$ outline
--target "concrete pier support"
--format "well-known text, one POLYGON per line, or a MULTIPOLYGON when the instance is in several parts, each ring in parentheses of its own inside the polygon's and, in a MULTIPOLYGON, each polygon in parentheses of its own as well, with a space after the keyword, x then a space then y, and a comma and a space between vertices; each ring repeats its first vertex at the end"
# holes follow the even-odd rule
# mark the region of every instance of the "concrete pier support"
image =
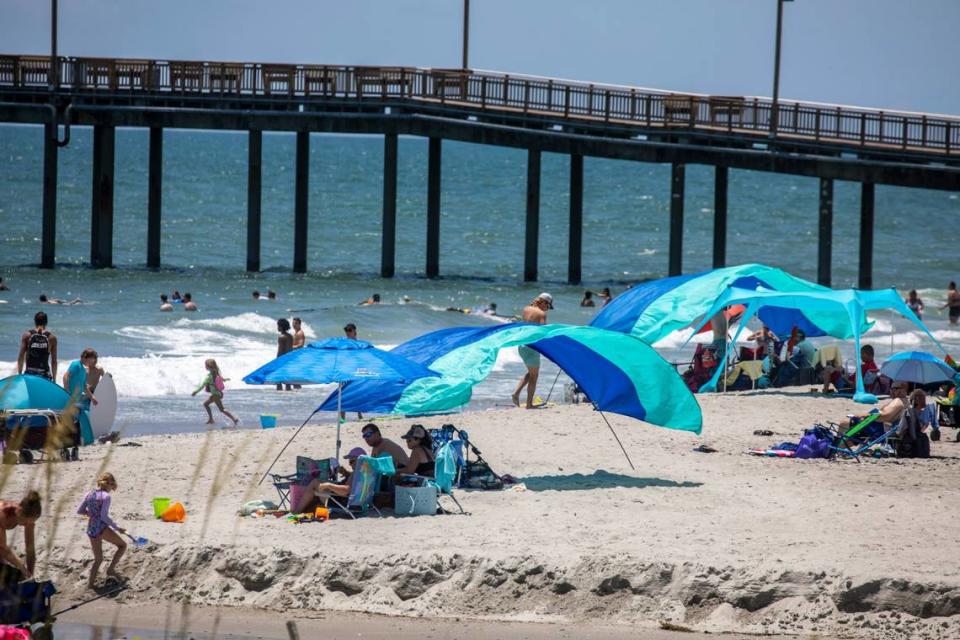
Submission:
POLYGON ((859 254, 859 276, 858 289, 872 289, 872 268, 874 228, 875 183, 863 182, 861 189, 860 243, 859 254))
POLYGON ((831 287, 833 209, 833 197, 834 187, 832 179, 820 178, 819 199, 818 264, 817 275, 817 282, 822 285, 831 287))
POLYGON ((568 269, 568 284, 579 284, 582 279, 582 238, 583 216, 583 185, 584 157, 578 153, 570 156, 569 224, 568 269))
POLYGON ((386 134, 384 138, 383 206, 382 231, 381 278, 392 278, 395 274, 396 220, 397 188, 398 156, 398 134, 386 134))
POLYGON ((541 150, 531 148, 528 152, 527 169, 526 200, 525 246, 524 261, 524 281, 536 281, 538 277, 539 218, 540 212, 541 150))
POLYGON ((262 164, 262 130, 250 130, 248 134, 247 222, 247 237, 246 270, 252 272, 260 271, 261 229, 262 164))
POLYGON ((442 139, 431 137, 429 141, 428 154, 428 183, 427 204, 426 277, 437 277, 439 273, 440 231, 441 166, 442 139))
POLYGON ((305 273, 307 269, 308 223, 308 203, 310 136, 309 131, 297 131, 296 139, 295 202, 294 237, 294 249, 293 272, 298 273, 305 273))
POLYGON ((112 258, 114 188, 115 162, 115 128, 111 126, 99 126, 94 126, 93 141, 92 203, 91 244, 91 265, 96 268, 108 268, 113 266, 112 258))
POLYGON ((721 268, 726 266, 727 219, 728 185, 728 167, 722 166, 715 166, 714 216, 713 243, 713 268, 721 268))
POLYGON ((43 132, 44 138, 42 216, 42 241, 40 267, 45 268, 53 268, 55 264, 56 222, 56 205, 58 174, 58 160, 57 127, 55 123, 49 123, 44 126, 43 132))
POLYGON ((158 269, 161 264, 161 246, 162 176, 163 154, 163 129, 158 127, 150 128, 149 145, 148 192, 147 258, 147 267, 151 269, 158 269))
POLYGON ((685 165, 681 163, 673 163, 671 171, 671 188, 668 275, 675 276, 682 274, 682 244, 684 213, 685 165))

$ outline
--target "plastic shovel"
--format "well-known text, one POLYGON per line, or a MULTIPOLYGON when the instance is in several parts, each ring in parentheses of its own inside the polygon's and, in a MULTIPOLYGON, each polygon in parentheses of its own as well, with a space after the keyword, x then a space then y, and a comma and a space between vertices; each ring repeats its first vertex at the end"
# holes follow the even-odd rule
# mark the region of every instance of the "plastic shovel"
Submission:
POLYGON ((146 545, 150 542, 146 538, 140 537, 135 537, 128 533, 125 533, 126 536, 131 540, 135 547, 141 547, 146 545))

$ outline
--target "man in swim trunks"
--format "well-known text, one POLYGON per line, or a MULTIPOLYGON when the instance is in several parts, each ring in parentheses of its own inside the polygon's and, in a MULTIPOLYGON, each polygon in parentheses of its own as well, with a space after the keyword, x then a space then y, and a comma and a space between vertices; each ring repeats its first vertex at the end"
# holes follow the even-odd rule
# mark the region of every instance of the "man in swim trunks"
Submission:
POLYGON ((23 373, 41 376, 51 380, 55 379, 57 371, 57 339, 55 335, 46 329, 48 320, 46 312, 36 312, 34 319, 36 328, 25 332, 21 335, 20 348, 17 363, 18 374, 23 373))
POLYGON ((960 292, 958 292, 955 282, 951 281, 948 286, 946 303, 941 308, 949 308, 949 322, 953 325, 960 323, 960 292))
MULTIPOLYGON (((520 406, 520 395, 523 389, 527 386, 527 394, 526 409, 535 409, 534 402, 535 394, 541 360, 540 353, 525 345, 518 346, 518 352, 527 370, 520 381, 512 396, 513 403, 518 407, 520 406)), ((543 292, 535 298, 523 311, 522 320, 529 323, 542 325, 547 323, 547 311, 554 308, 551 294, 543 292)))

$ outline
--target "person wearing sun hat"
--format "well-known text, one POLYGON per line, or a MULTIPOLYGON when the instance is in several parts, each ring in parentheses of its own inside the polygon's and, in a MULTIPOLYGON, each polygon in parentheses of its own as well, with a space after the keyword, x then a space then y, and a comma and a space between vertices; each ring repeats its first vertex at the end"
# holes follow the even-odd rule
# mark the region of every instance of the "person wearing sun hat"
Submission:
POLYGON ((326 506, 328 498, 332 495, 342 497, 348 497, 350 492, 351 477, 356 468, 356 461, 361 456, 368 455, 362 447, 353 447, 344 457, 349 466, 349 470, 340 465, 337 469, 337 475, 342 478, 341 483, 327 482, 321 482, 319 478, 315 478, 307 486, 299 503, 294 506, 293 513, 302 513, 309 512, 315 500, 319 500, 322 506, 326 506))
POLYGON ((397 475, 414 474, 419 476, 430 477, 434 476, 435 459, 432 451, 433 441, 428 431, 421 424, 415 424, 402 436, 411 452, 407 464, 397 469, 397 475))
MULTIPOLYGON (((519 345, 518 350, 520 357, 527 369, 512 395, 512 400, 515 406, 520 407, 520 395, 523 389, 527 388, 526 409, 534 409, 534 401, 541 360, 540 353, 525 345, 519 345)), ((543 325, 547 323, 547 311, 553 309, 553 298, 551 294, 544 292, 536 297, 523 311, 522 318, 524 322, 543 325)))

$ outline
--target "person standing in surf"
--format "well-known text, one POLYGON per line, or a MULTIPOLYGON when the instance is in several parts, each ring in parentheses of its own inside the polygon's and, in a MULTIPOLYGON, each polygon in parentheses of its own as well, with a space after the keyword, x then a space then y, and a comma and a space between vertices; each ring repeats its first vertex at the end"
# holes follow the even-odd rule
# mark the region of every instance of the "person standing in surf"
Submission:
MULTIPOLYGON (((520 381, 512 396, 513 404, 520 407, 520 395, 523 389, 527 387, 527 398, 525 408, 530 409, 535 408, 534 401, 541 360, 540 353, 525 345, 518 346, 518 352, 527 370, 520 381)), ((542 293, 523 309, 522 320, 529 323, 542 325, 547 323, 547 311, 553 309, 552 296, 548 293, 542 293)))
POLYGON ((20 346, 17 363, 17 374, 25 373, 44 377, 52 381, 56 378, 58 362, 57 357, 57 337, 47 329, 48 318, 45 312, 40 311, 35 314, 34 319, 35 328, 24 332, 21 337, 20 346))
MULTIPOLYGON (((305 345, 305 334, 302 328, 302 323, 301 318, 297 317, 292 318, 293 338, 293 342, 292 349, 294 350, 303 348, 305 345)), ((301 389, 301 385, 293 385, 294 389, 301 389)))
POLYGON ((225 415, 233 421, 234 427, 239 423, 239 419, 225 409, 222 401, 225 390, 225 386, 224 379, 215 360, 211 358, 205 361, 205 367, 207 374, 204 379, 191 395, 195 397, 202 389, 211 395, 202 403, 208 415, 208 420, 206 424, 214 424, 212 412, 210 405, 215 404, 221 413, 225 415))
POLYGON ((960 321, 960 291, 959 293, 955 282, 951 281, 948 286, 946 303, 941 308, 949 308, 949 320, 950 324, 955 325, 960 321))
MULTIPOLYGON (((278 339, 277 358, 293 350, 294 338, 289 332, 291 327, 289 322, 286 318, 277 319, 277 329, 279 333, 278 339)), ((285 388, 283 384, 278 383, 275 388, 280 392, 285 388)), ((288 391, 292 389, 291 385, 287 383, 286 390, 288 391)))

